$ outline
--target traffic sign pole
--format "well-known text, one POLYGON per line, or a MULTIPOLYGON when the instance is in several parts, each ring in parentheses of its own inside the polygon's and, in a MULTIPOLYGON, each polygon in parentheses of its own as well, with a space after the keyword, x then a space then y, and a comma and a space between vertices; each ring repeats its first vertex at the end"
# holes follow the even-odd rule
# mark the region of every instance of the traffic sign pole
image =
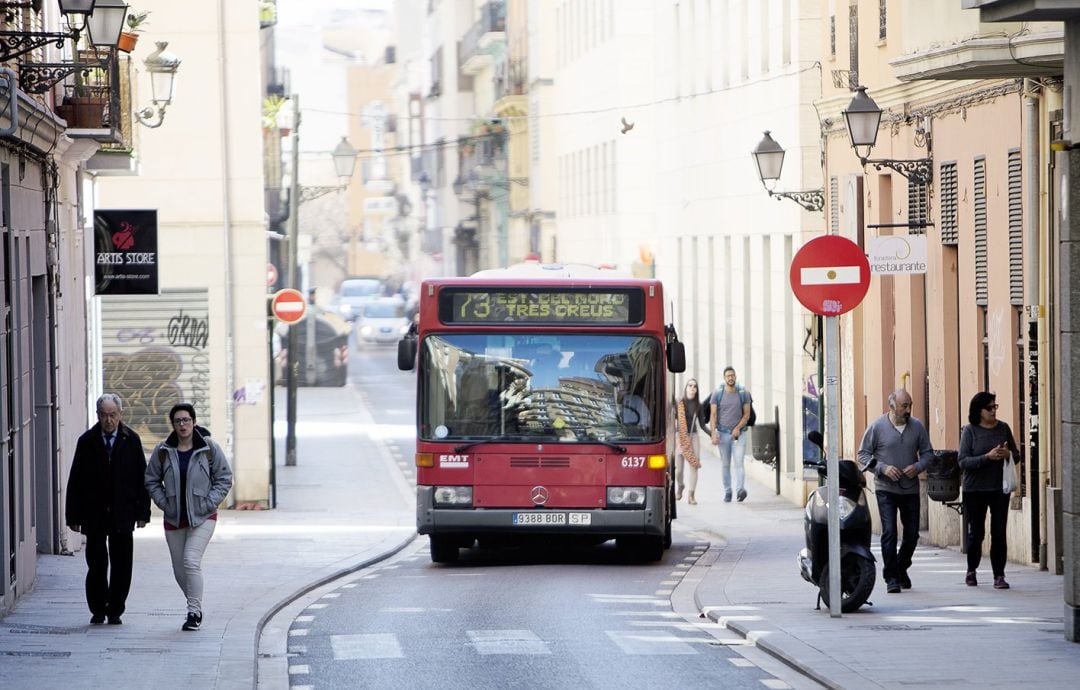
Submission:
POLYGON ((831 617, 841 617, 841 589, 839 503, 839 476, 837 447, 839 443, 839 401, 838 380, 839 358, 838 354, 839 338, 839 324, 837 316, 826 316, 825 321, 825 355, 826 359, 825 388, 827 408, 826 415, 826 458, 828 511, 829 581, 829 607, 831 617))

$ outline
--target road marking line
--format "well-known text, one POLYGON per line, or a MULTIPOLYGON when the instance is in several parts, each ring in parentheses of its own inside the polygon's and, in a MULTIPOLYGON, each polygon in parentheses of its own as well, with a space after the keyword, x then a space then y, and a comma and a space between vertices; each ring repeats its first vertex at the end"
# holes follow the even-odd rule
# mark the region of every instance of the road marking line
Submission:
POLYGON ((335 660, 376 659, 387 658, 400 658, 404 656, 396 635, 392 633, 364 633, 366 634, 331 635, 331 644, 335 660))
POLYGON ((310 673, 310 669, 309 665, 290 665, 288 668, 288 673, 291 675, 305 675, 310 673))
POLYGON ((661 630, 653 630, 631 631, 617 630, 615 631, 604 631, 606 635, 619 646, 624 653, 631 655, 654 655, 658 656, 677 655, 694 655, 698 652, 684 639, 661 630))
POLYGON ((296 617, 295 622, 312 622, 316 618, 312 615, 302 615, 296 617))
POLYGON ((547 655, 552 654, 546 643, 530 630, 471 630, 466 632, 473 645, 480 655, 547 655))

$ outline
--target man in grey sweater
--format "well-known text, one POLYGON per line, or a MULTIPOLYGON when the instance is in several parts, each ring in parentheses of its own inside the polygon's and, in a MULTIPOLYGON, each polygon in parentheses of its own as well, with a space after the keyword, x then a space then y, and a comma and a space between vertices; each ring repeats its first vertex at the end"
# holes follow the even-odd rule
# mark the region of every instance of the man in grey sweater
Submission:
POLYGON ((858 453, 859 464, 865 469, 875 458, 875 488, 881 523, 881 551, 884 564, 883 573, 888 593, 897 593, 912 586, 907 572, 919 538, 920 490, 918 475, 927 468, 932 456, 932 448, 927 431, 922 423, 911 416, 912 398, 903 388, 890 394, 888 401, 890 410, 869 425, 864 434, 858 453), (897 512, 903 525, 902 543, 897 551, 897 512))

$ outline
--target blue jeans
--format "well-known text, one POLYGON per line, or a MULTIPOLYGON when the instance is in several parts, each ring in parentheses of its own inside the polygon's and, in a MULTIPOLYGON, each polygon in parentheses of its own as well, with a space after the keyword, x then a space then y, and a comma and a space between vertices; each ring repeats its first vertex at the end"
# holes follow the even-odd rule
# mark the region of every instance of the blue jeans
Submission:
POLYGON ((723 486, 727 495, 732 494, 732 473, 734 473, 735 484, 734 488, 736 492, 744 489, 745 480, 744 459, 746 440, 745 429, 741 431, 738 439, 734 439, 731 433, 718 431, 718 451, 720 456, 723 486))
POLYGON ((877 489, 876 493, 881 523, 881 549, 883 564, 883 576, 887 583, 898 579, 906 573, 912 562, 912 557, 919 539, 920 499, 919 494, 901 494, 877 489), (897 512, 903 525, 902 541, 898 552, 897 545, 897 512))

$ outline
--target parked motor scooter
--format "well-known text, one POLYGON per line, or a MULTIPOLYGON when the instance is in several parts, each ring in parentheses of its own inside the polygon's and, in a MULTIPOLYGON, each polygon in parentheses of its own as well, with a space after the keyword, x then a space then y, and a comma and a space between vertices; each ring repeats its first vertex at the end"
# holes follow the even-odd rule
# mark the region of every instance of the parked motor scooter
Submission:
MULTIPOLYGON (((855 461, 840 459, 839 464, 839 495, 841 611, 848 614, 865 604, 875 585, 876 575, 875 559, 871 551, 871 516, 864 490, 866 483, 862 473, 855 461)), ((797 560, 802 578, 820 588, 816 608, 820 609, 822 600, 829 602, 829 569, 827 487, 824 483, 811 494, 805 509, 805 531, 806 547, 800 552, 797 560)), ((827 475, 826 462, 820 461, 804 460, 804 466, 817 469, 821 478, 825 479, 827 475)), ((824 440, 819 432, 811 431, 806 438, 822 449, 824 440)))

